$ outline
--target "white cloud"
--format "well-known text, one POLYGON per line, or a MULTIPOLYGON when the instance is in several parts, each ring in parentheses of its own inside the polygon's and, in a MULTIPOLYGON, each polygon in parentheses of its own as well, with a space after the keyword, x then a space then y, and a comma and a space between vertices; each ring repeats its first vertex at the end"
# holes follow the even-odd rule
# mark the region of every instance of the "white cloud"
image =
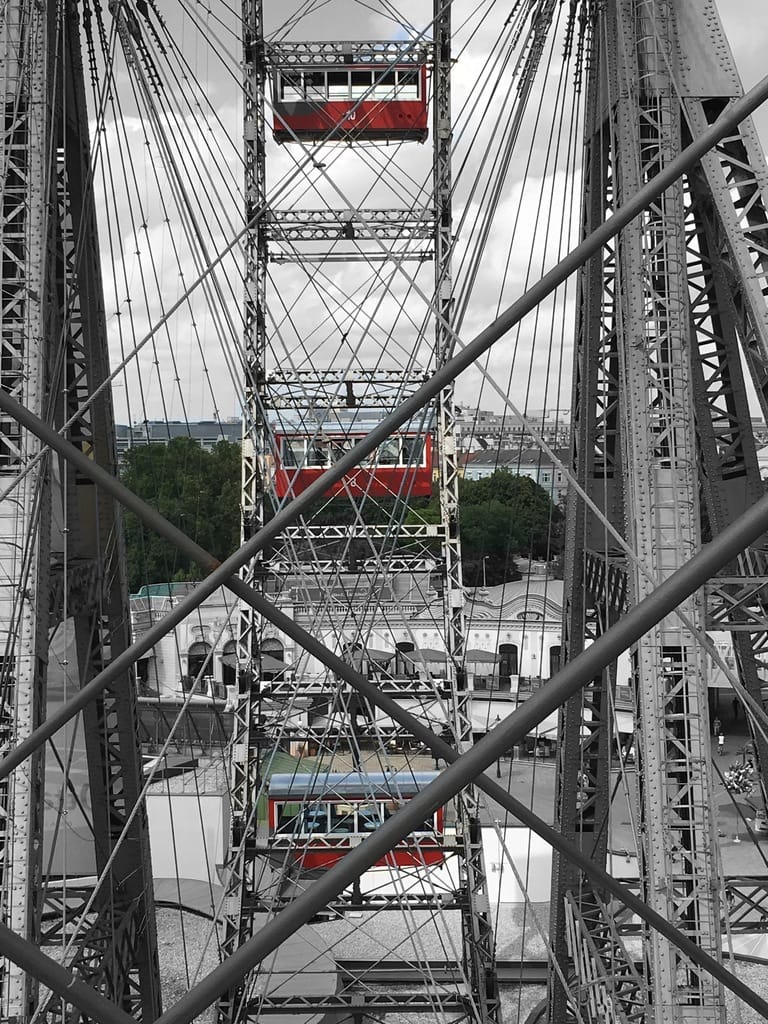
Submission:
MULTIPOLYGON (((170 28, 191 63, 187 73, 155 98, 159 110, 153 127, 131 98, 124 66, 116 71, 125 114, 118 123, 112 117, 98 137, 103 167, 110 166, 115 180, 100 192, 101 240, 107 322, 113 363, 155 327, 162 316, 196 280, 205 261, 229 245, 242 222, 241 104, 237 91, 239 69, 220 69, 214 50, 238 50, 230 29, 208 15, 209 38, 203 38, 188 19, 177 19, 170 28), (177 167, 173 170, 159 159, 163 148, 160 131, 177 167)), ((470 265, 463 262, 481 237, 483 216, 494 213, 488 235, 479 248, 472 291, 461 327, 462 339, 470 339, 568 247, 567 226, 575 223, 575 201, 568 196, 578 170, 557 165, 550 157, 560 43, 555 43, 537 130, 523 125, 508 167, 498 174, 496 201, 474 182, 491 182, 505 136, 514 120, 518 80, 513 49, 498 43, 506 27, 494 5, 481 5, 479 16, 464 23, 474 5, 455 4, 453 17, 457 60, 453 71, 455 224, 459 233, 453 271, 458 295, 470 276, 470 265)), ((427 363, 433 339, 431 325, 419 339, 433 285, 431 264, 408 263, 393 275, 387 264, 324 263, 310 282, 306 268, 270 263, 270 324, 278 328, 273 363, 289 364, 306 344, 317 366, 342 357, 373 365, 401 364, 415 351, 427 363)), ((238 247, 212 277, 208 291, 198 288, 147 345, 115 396, 119 419, 188 414, 192 418, 239 411, 242 253, 238 247)), ((422 205, 430 186, 432 144, 352 150, 339 145, 307 153, 296 146, 278 146, 268 137, 267 187, 282 208, 422 205)), ((527 399, 535 407, 569 389, 570 371, 561 366, 572 348, 572 288, 563 319, 562 296, 554 313, 547 307, 521 324, 518 335, 505 339, 489 356, 489 372, 499 384, 510 378, 513 398, 523 404, 530 370, 536 395, 527 399)), ((333 19, 326 4, 293 34, 311 38, 408 38, 413 27, 394 23, 386 11, 345 3, 343 21, 333 19)), ((768 30, 768 14, 762 2, 722 3, 723 19, 747 81, 763 73, 760 42, 768 30)), ((464 374, 457 389, 466 402, 482 392, 478 370, 464 374)), ((289 24, 290 8, 267 4, 268 32, 289 24)), ((428 23, 431 2, 407 5, 407 17, 418 27, 428 23)), ((481 398, 498 407, 485 388, 481 398)))

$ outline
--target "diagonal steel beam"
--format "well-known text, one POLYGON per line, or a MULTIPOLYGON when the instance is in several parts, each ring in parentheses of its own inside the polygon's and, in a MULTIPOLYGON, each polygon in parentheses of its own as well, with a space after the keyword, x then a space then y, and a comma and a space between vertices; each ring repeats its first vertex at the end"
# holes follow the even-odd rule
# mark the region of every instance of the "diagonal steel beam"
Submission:
MULTIPOLYGON (((209 575, 151 630, 133 644, 67 702, 60 711, 0 760, 0 779, 4 778, 39 746, 76 714, 136 660, 189 615, 221 585, 232 586, 231 577, 298 517, 333 484, 339 481, 377 448, 392 433, 407 422, 524 317, 625 227, 689 168, 768 98, 768 79, 768 75, 751 90, 728 107, 706 132, 688 146, 655 177, 574 249, 539 281, 460 351, 436 371, 434 375, 384 419, 351 450, 280 511, 236 552, 223 562, 211 561, 209 575)), ((33 430, 29 414, 5 392, 0 391, 0 408, 33 430)))
MULTIPOLYGON (((159 1019, 164 1024, 188 1022, 247 972, 414 828, 425 815, 445 803, 603 667, 765 531, 768 521, 768 498, 764 498, 652 594, 509 718, 462 757, 430 733, 429 746, 452 763, 442 776, 350 854, 319 883, 289 907, 159 1019)), ((627 223, 704 152, 768 96, 768 77, 730 108, 705 135, 687 149, 613 217, 586 240, 375 429, 360 445, 287 507, 239 551, 220 565, 206 555, 204 564, 215 565, 209 577, 186 602, 163 620, 160 636, 166 634, 220 584, 230 584, 233 573, 303 511, 305 505, 353 467, 492 344, 627 223)), ((93 1013, 94 994, 78 995, 67 972, 65 986, 48 959, 29 943, 5 930, 0 933, 0 945, 10 958, 48 978, 50 986, 106 1024, 126 1019, 121 1011, 97 997, 108 1008, 105 1014, 93 1013)), ((638 900, 633 908, 688 955, 734 991, 743 1000, 768 1018, 768 1005, 720 965, 638 900)), ((116 675, 159 639, 152 634, 149 642, 136 643, 90 684, 101 682, 92 692, 79 691, 83 704, 111 683, 110 670, 116 675)), ((552 844, 561 849, 562 838, 501 790, 491 795, 519 818, 550 832, 552 844)), ((28 755, 23 742, 0 763, 0 777, 4 777, 28 755)), ((78 697, 62 710, 66 721, 79 711, 78 697)), ((7 408, 11 397, 0 391, 0 407, 7 408)), ((21 422, 28 413, 19 406, 13 414, 21 422)), ((35 748, 58 727, 44 736, 37 729, 35 748)), ((628 893, 619 894, 629 906, 637 898, 628 893)), ((600 881, 610 889, 615 882, 607 875, 600 881)))
MULTIPOLYGON (((768 1003, 626 888, 594 864, 575 847, 482 773, 547 715, 572 696, 611 661, 696 590, 746 546, 758 540, 768 527, 768 495, 764 497, 590 646, 463 756, 455 751, 401 709, 391 709, 450 764, 432 784, 418 794, 327 873, 160 1017, 156 1024, 187 1024, 215 1001, 220 994, 241 982, 245 975, 436 810, 455 796, 465 785, 474 782, 502 806, 531 827, 672 942, 683 953, 768 1019, 768 1003)), ((126 1014, 80 983, 30 943, 6 929, 0 927, 0 952, 43 979, 51 988, 104 1024, 125 1024, 126 1014)), ((374 688, 365 694, 384 707, 390 699, 374 688)))
MULTIPOLYGON (((529 809, 491 780, 480 774, 473 780, 490 798, 527 825, 580 868, 597 884, 613 895, 752 1006, 768 1012, 768 1005, 740 984, 723 966, 703 952, 665 919, 653 911, 633 893, 586 857, 576 845, 546 824, 529 809)), ((451 764, 460 760, 458 753, 397 703, 243 581, 234 576, 227 582, 231 590, 300 644, 369 700, 451 764)), ((19 421, 145 521, 206 569, 218 564, 213 557, 35 416, 18 406, 19 421)), ((654 600, 662 589, 670 590, 673 601, 680 601, 709 578, 706 573, 715 571, 709 560, 732 557, 730 547, 747 545, 768 527, 768 501, 768 496, 750 511, 749 527, 741 521, 729 529, 725 542, 730 548, 720 552, 719 544, 723 535, 685 567, 686 573, 695 572, 692 580, 671 585, 685 570, 670 578, 653 596, 654 600)), ((512 713, 496 731, 513 727, 513 733, 501 740, 500 752, 507 750, 565 698, 561 693, 563 670, 520 709, 512 713)), ((604 639, 611 635, 622 651, 639 637, 632 624, 637 609, 651 603, 650 615, 666 615, 666 608, 654 609, 650 598, 630 613, 588 651, 592 655, 602 649, 604 639)), ((597 669, 588 669, 576 681, 568 695, 581 688, 597 669)), ((581 657, 570 663, 569 670, 582 664, 581 657)), ((498 750, 491 755, 490 763, 500 754, 498 750)), ((315 911, 314 905, 307 913, 310 917, 315 911)), ((0 932, 0 950, 3 946, 3 936, 0 932)), ((608 653, 608 661, 616 655, 608 653)))

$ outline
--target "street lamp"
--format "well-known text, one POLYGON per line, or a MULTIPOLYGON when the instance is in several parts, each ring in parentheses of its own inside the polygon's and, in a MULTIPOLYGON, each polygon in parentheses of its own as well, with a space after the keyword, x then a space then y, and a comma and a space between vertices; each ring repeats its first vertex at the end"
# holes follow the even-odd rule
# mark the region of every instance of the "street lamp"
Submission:
MULTIPOLYGON (((496 778, 500 780, 502 776, 501 771, 500 760, 500 756, 496 761, 496 778)), ((494 730, 500 723, 500 718, 497 713, 494 724, 494 730)))
POLYGON ((483 589, 487 589, 486 582, 486 563, 489 557, 488 555, 482 557, 482 562, 483 586, 483 589))

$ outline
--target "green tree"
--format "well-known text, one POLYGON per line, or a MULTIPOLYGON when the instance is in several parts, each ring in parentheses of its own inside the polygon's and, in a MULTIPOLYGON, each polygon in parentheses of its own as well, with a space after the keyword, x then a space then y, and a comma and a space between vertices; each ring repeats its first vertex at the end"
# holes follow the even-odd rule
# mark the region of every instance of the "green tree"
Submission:
POLYGON ((462 519, 465 523, 462 527, 462 541, 466 540, 469 547, 473 548, 479 538, 474 530, 482 530, 483 519, 488 518, 489 526, 486 532, 496 551, 503 539, 513 553, 530 557, 551 559, 558 552, 562 515, 545 490, 529 477, 514 474, 503 468, 490 476, 475 481, 461 480, 459 494, 462 519), (502 517, 501 508, 506 512, 502 517))
MULTIPOLYGON (((459 521, 464 579, 469 586, 480 586, 484 579, 490 586, 519 577, 514 556, 554 559, 559 553, 562 515, 545 490, 528 477, 515 475, 506 470, 499 470, 490 476, 477 480, 461 479, 459 491, 459 521)), ((440 522, 439 501, 434 497, 427 508, 409 514, 407 522, 440 522)))
MULTIPOLYGON (((123 483, 218 559, 223 559, 238 547, 240 535, 240 445, 222 441, 210 451, 203 450, 191 437, 174 438, 168 445, 151 445, 132 448, 126 453, 121 476, 123 483)), ((127 563, 130 590, 135 591, 145 584, 172 581, 196 580, 202 578, 202 570, 168 542, 159 537, 132 514, 125 513, 125 528, 127 563)))

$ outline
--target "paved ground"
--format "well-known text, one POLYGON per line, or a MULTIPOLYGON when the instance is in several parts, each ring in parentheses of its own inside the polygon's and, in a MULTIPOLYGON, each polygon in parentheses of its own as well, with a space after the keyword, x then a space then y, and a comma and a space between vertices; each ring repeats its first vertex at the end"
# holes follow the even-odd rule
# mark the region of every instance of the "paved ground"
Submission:
MULTIPOLYGON (((743 759, 748 738, 743 722, 723 714, 722 719, 726 732, 725 752, 720 756, 714 736, 712 758, 716 820, 725 875, 755 874, 768 876, 768 835, 758 837, 758 843, 750 841, 745 823, 741 822, 721 778, 728 766, 743 759)), ((325 928, 305 927, 278 951, 274 958, 279 970, 269 986, 280 992, 317 994, 320 990, 332 992, 337 981, 332 957, 325 952, 329 945, 335 955, 342 955, 342 922, 325 928)), ((504 785, 549 824, 553 818, 555 779, 555 759, 530 757, 518 760, 502 759, 487 771, 488 776, 504 785)), ((614 772, 613 781, 614 794, 610 848, 618 856, 617 865, 631 872, 636 830, 630 810, 633 772, 624 781, 614 772)), ((496 907, 494 920, 501 957, 521 955, 524 940, 527 956, 541 955, 541 951, 528 948, 534 932, 532 927, 525 928, 525 914, 533 911, 522 904, 505 903, 496 907), (517 918, 523 913, 523 924, 517 918)), ((212 900, 220 906, 221 889, 187 881, 180 884, 182 901, 199 913, 208 913, 212 900)), ((156 895, 161 902, 176 903, 180 894, 176 882, 156 880, 156 895)), ((514 821, 505 822, 496 806, 488 806, 482 814, 484 824, 515 825, 514 821)), ((350 955, 361 956, 360 921, 346 922, 350 930, 355 924, 350 955)), ((413 768, 434 768, 433 759, 425 757, 409 758, 413 768)), ((536 908, 545 931, 548 921, 546 903, 536 908)), ((404 755, 391 755, 391 768, 404 766, 404 755)), ((751 825, 752 812, 743 798, 739 801, 751 825)), ((535 1002, 543 993, 525 991, 524 997, 535 1002)), ((168 931, 166 945, 169 949, 179 944, 168 931)), ((375 931, 380 942, 382 923, 377 917, 375 931)), ((518 1020, 526 1016, 516 1004, 518 1020)), ((307 1024, 313 1019, 308 1015, 302 1019, 307 1024)), ((168 928, 179 927, 175 919, 168 928)))
MULTIPOLYGON (((768 875, 768 834, 750 837, 749 832, 754 820, 754 797, 737 797, 735 803, 725 788, 722 776, 731 764, 741 762, 748 754, 748 732, 743 717, 735 720, 729 707, 727 715, 724 709, 720 714, 725 737, 724 752, 719 754, 716 737, 711 737, 711 757, 713 773, 713 805, 716 810, 717 830, 724 870, 727 875, 749 874, 768 875)), ((524 758, 520 760, 503 759, 486 772, 489 777, 507 787, 511 793, 534 810, 547 823, 552 824, 555 792, 555 762, 553 758, 524 758)), ((627 782, 622 782, 617 771, 612 774, 612 787, 614 792, 610 849, 618 854, 634 852, 637 831, 634 816, 630 809, 634 802, 629 791, 635 782, 631 771, 627 782)), ((484 824, 490 824, 499 817, 498 808, 490 807, 483 812, 484 824)))

